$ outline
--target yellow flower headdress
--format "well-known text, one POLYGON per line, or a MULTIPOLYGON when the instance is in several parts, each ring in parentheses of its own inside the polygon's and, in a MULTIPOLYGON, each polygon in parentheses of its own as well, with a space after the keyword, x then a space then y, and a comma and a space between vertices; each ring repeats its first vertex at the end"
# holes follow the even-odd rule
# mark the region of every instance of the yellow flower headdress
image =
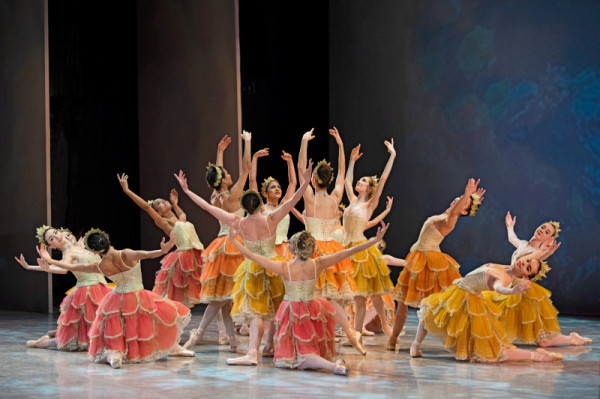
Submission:
POLYGON ((339 204, 338 205, 338 209, 342 211, 343 212, 345 211, 346 207, 346 205, 342 203, 341 203, 339 204))
POLYGON ((257 208, 254 213, 258 212, 262 208, 263 202, 261 197, 259 193, 255 190, 250 189, 245 191, 240 195, 239 200, 240 205, 246 212, 251 213, 244 207, 243 203, 243 199, 248 195, 253 195, 257 196, 260 202, 260 204, 257 208))
POLYGON ((265 194, 270 183, 277 180, 271 176, 267 177, 269 178, 264 179, 264 180, 261 187, 261 193, 265 194))
POLYGON ((104 251, 97 251, 90 248, 88 244, 88 239, 90 235, 96 233, 100 234, 105 237, 108 242, 110 243, 109 235, 105 232, 99 229, 93 228, 92 228, 85 234, 83 239, 86 249, 97 254, 100 254, 104 251))
POLYGON ((540 262, 540 266, 538 272, 530 281, 535 282, 541 280, 541 279, 546 277, 547 272, 551 270, 551 268, 549 267, 547 262, 543 261, 538 261, 540 262))
POLYGON ((555 229, 555 233, 554 233, 553 237, 556 238, 559 236, 559 232, 561 231, 560 227, 560 223, 557 221, 549 221, 548 223, 552 225, 555 229))
POLYGON ((469 216, 474 216, 478 210, 481 203, 481 196, 480 196, 476 194, 472 194, 471 196, 472 202, 469 212, 469 216))
POLYGON ((44 238, 46 231, 52 228, 52 227, 47 225, 43 225, 40 227, 36 228, 36 234, 35 236, 38 240, 40 244, 46 244, 46 242, 44 238))
POLYGON ((154 200, 149 200, 146 202, 150 205, 149 206, 153 208, 154 200))
POLYGON ((372 188, 371 192, 369 196, 370 197, 372 197, 374 195, 379 183, 379 179, 376 174, 372 176, 370 176, 371 181, 370 185, 372 188))
POLYGON ((209 163, 206 168, 208 170, 212 169, 210 168, 215 168, 217 175, 215 182, 212 187, 214 188, 218 188, 220 186, 223 176, 222 169, 214 164, 210 162, 209 163))
MULTIPOLYGON (((320 177, 319 177, 317 172, 320 167, 325 166, 329 166, 331 169, 331 164, 324 159, 317 163, 317 164, 314 168, 313 172, 313 176, 318 183, 322 185, 323 184, 325 184, 320 177)), ((326 183, 329 184, 333 181, 334 177, 333 172, 331 175, 330 181, 326 183)))

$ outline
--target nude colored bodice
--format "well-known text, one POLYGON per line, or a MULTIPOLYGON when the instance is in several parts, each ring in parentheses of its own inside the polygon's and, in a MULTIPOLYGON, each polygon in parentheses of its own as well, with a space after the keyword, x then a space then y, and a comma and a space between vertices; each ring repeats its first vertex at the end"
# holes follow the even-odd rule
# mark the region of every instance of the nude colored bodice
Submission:
MULTIPOLYGON (((276 236, 275 245, 278 245, 284 242, 288 242, 288 237, 287 237, 289 229, 290 223, 290 217, 288 213, 278 224, 276 230, 276 236)), ((262 214, 266 216, 273 212, 273 210, 267 210, 262 214)))
POLYGON ((200 241, 197 234, 193 224, 189 222, 177 221, 172 229, 172 233, 175 237, 176 247, 179 252, 191 249, 203 250, 205 248, 200 241))
POLYGON ((108 277, 114 282, 116 287, 114 288, 113 292, 122 293, 126 293, 138 291, 144 289, 140 264, 139 261, 135 266, 128 270, 108 277))
POLYGON ((366 240, 364 233, 368 221, 360 213, 356 206, 351 205, 345 210, 343 215, 344 237, 344 245, 347 245, 351 243, 366 240))
POLYGON ((316 240, 321 241, 329 241, 332 239, 332 235, 333 229, 335 225, 335 219, 322 219, 313 217, 309 217, 304 214, 304 220, 306 229, 316 240))
POLYGON ((284 285, 285 289, 285 293, 284 300, 292 301, 297 302, 305 302, 313 300, 316 296, 315 290, 317 279, 310 279, 312 280, 296 281, 289 281, 283 280, 284 285))
MULTIPOLYGON (((219 238, 221 236, 229 235, 230 227, 229 225, 219 221, 220 229, 220 230, 218 234, 219 238)), ((242 217, 244 216, 244 209, 240 208, 234 212, 232 213, 242 217)))
POLYGON ((334 229, 331 233, 331 238, 341 243, 345 242, 344 241, 344 229, 343 227, 339 229, 334 229))
MULTIPOLYGON (((102 274, 98 273, 89 273, 76 271, 72 271, 72 274, 76 277, 77 281, 76 286, 78 287, 82 287, 94 285, 101 283, 103 284, 107 284, 107 282, 102 274)), ((81 263, 88 264, 100 261, 100 256, 90 252, 88 252, 84 257, 81 263)))
POLYGON ((276 235, 272 235, 272 236, 266 239, 260 240, 248 240, 241 238, 246 248, 252 252, 263 256, 269 258, 274 258, 278 256, 275 250, 275 245, 276 235))
POLYGON ((434 223, 433 218, 428 218, 423 225, 417 241, 413 245, 409 251, 434 251, 441 252, 439 245, 443 241, 444 237, 435 226, 434 223))
POLYGON ((486 274, 488 267, 484 265, 477 268, 469 273, 465 276, 453 282, 458 285, 458 287, 468 292, 475 293, 485 291, 489 291, 490 289, 488 285, 486 274))

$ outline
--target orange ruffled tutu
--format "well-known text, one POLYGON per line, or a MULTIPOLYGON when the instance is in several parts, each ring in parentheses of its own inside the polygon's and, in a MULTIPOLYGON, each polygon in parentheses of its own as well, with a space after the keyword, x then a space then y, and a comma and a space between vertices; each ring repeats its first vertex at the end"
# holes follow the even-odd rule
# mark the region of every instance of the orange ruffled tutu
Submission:
POLYGON ((190 321, 190 309, 181 303, 164 298, 153 292, 145 290, 139 290, 134 292, 124 293, 112 292, 106 295, 99 308, 90 332, 90 345, 88 355, 91 361, 104 362, 108 354, 112 352, 119 352, 123 354, 123 361, 129 363, 146 362, 155 360, 166 355, 179 344, 180 337, 184 328, 190 321))
POLYGON ((505 349, 515 347, 506 339, 504 331, 497 318, 500 314, 499 308, 479 293, 470 293, 461 289, 455 284, 442 292, 433 294, 422 300, 420 309, 418 313, 420 320, 425 323, 425 328, 431 333, 441 338, 446 349, 454 353, 457 360, 471 360, 487 362, 497 362, 505 359, 505 349))
MULTIPOLYGON (((275 273, 266 270, 261 266, 251 260, 245 259, 239 266, 234 276, 235 284, 232 291, 233 306, 231 311, 231 315, 234 322, 240 324, 249 323, 253 318, 273 319, 282 300, 285 293, 285 290, 281 276, 275 273)), ((275 261, 286 261, 283 258, 278 257, 271 259, 275 261)))
MULTIPOLYGON (((209 303, 213 301, 223 301, 231 299, 231 293, 234 286, 234 275, 238 267, 244 260, 244 256, 240 253, 227 236, 220 236, 211 242, 211 244, 203 251, 204 268, 200 279, 202 286, 200 294, 202 303, 209 303)), ((241 242, 239 237, 236 239, 241 242)))
POLYGON ((500 310, 501 314, 499 320, 506 333, 507 339, 511 341, 518 341, 529 344, 537 344, 543 341, 553 338, 561 333, 560 327, 557 319, 558 311, 554 306, 550 298, 552 292, 535 283, 531 283, 530 289, 521 294, 509 295, 503 295, 490 290, 483 293, 485 297, 493 302, 500 310))
POLYGON ((289 251, 288 246, 288 242, 284 241, 279 244, 275 244, 275 250, 279 257, 281 257, 287 260, 291 260, 294 258, 290 252, 289 251))
POLYGON ((284 300, 280 306, 275 319, 276 329, 274 340, 275 344, 274 362, 276 367, 289 368, 295 368, 303 362, 307 355, 317 355, 331 361, 335 355, 335 312, 332 306, 321 296, 307 302, 300 302, 284 300))
POLYGON ((60 315, 57 322, 57 329, 55 338, 58 350, 71 351, 84 351, 88 349, 90 343, 88 333, 91 328, 95 318, 98 307, 105 296, 112 290, 104 284, 101 283, 93 285, 76 287, 70 291, 68 295, 62 301, 60 307, 60 315))
POLYGON ((419 307, 421 300, 434 293, 440 292, 452 285, 454 280, 462 277, 458 270, 460 266, 454 259, 445 253, 434 251, 411 251, 406 258, 406 264, 399 276, 397 284, 394 290, 393 296, 396 301, 404 303, 409 306, 415 307, 419 307))
POLYGON ((189 307, 192 307, 196 304, 200 303, 201 295, 201 285, 202 259, 201 257, 202 251, 197 249, 190 249, 182 251, 173 251, 164 256, 161 262, 161 269, 157 272, 153 289, 152 291, 162 296, 165 296, 172 300, 180 302, 189 307))
MULTIPOLYGON (((345 306, 353 302, 353 298, 356 294, 357 288, 356 283, 353 278, 354 270, 353 266, 349 259, 345 258, 340 262, 323 270, 319 275, 316 285, 318 295, 330 300, 334 300, 345 306)), ((321 241, 317 240, 315 252, 312 257, 313 259, 324 255, 330 255, 341 251, 345 249, 343 245, 337 241, 333 240, 327 241, 321 241)))
MULTIPOLYGON (((381 252, 373 245, 365 250, 351 256, 350 260, 353 266, 354 271, 353 275, 357 288, 355 295, 361 296, 384 295, 389 294, 393 291, 394 286, 389 276, 390 270, 386 263, 383 261, 381 252)), ((360 241, 351 243, 345 248, 351 248, 368 240, 360 241)))

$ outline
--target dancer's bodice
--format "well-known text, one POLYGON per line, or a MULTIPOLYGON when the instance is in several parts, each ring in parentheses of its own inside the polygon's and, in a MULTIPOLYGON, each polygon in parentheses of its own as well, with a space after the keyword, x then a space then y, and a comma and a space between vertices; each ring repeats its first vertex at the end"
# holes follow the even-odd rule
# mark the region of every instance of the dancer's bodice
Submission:
POLYGON ((425 221, 422 227, 418 240, 413 245, 409 251, 435 251, 440 252, 439 244, 443 241, 444 237, 439 231, 435 225, 432 216, 425 221))
POLYGON ((483 265, 472 271, 463 277, 454 281, 453 283, 458 285, 458 287, 468 292, 475 293, 477 292, 488 291, 490 290, 488 283, 486 274, 488 269, 488 265, 483 265))
POLYGON ((177 251, 183 251, 191 249, 195 249, 200 250, 204 249, 204 248, 197 234, 193 224, 189 222, 177 221, 174 226, 172 230, 172 234, 174 235, 177 249, 177 251))
MULTIPOLYGON (((94 285, 101 283, 103 284, 107 284, 107 282, 102 274, 98 273, 89 273, 76 271, 72 271, 72 274, 76 277, 77 281, 76 286, 78 287, 82 287, 94 285)), ((81 263, 88 264, 101 261, 99 255, 89 252, 82 259, 81 263)))
POLYGON ((322 219, 313 217, 309 217, 304 214, 304 220, 306 229, 316 240, 321 241, 328 241, 332 239, 332 235, 333 229, 335 225, 335 219, 322 219))
POLYGON ((135 266, 127 270, 120 273, 109 276, 110 279, 115 283, 115 287, 113 292, 122 293, 126 293, 138 291, 144 289, 140 264, 139 261, 135 266))
MULTIPOLYGON (((278 245, 284 242, 288 242, 288 237, 287 237, 289 229, 290 223, 290 217, 287 213, 283 218, 278 224, 276 230, 276 234, 275 245, 278 245)), ((273 210, 267 210, 262 213, 266 216, 273 212, 273 210)))
MULTIPOLYGON (((219 220, 220 230, 217 236, 220 236, 229 235, 230 227, 229 225, 220 221, 219 220)), ((232 213, 241 217, 245 216, 244 215, 244 211, 241 207, 239 209, 232 213)))
POLYGON ((344 241, 344 229, 343 227, 339 229, 334 229, 331 233, 331 238, 341 243, 345 242, 344 241))
POLYGON ((316 264, 312 261, 314 268, 314 278, 309 280, 291 281, 291 275, 289 262, 287 265, 289 281, 283 280, 285 291, 284 300, 299 302, 307 302, 316 298, 316 287, 317 277, 316 264))
POLYGON ((252 252, 263 256, 269 258, 274 258, 278 256, 275 250, 275 245, 276 235, 273 235, 268 238, 260 240, 248 240, 241 238, 246 248, 252 252))
POLYGON ((364 232, 368 222, 363 215, 359 206, 352 204, 345 210, 343 215, 344 237, 344 245, 347 245, 353 242, 357 242, 365 240, 364 232))

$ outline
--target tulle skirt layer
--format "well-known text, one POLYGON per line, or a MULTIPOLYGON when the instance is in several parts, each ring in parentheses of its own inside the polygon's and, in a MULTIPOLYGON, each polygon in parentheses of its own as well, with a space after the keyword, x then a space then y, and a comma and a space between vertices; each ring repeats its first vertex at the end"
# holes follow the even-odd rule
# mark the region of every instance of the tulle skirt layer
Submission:
POLYGON ((172 300, 180 302, 189 307, 193 307, 196 304, 200 303, 201 293, 202 251, 195 249, 171 252, 164 256, 161 262, 161 268, 156 275, 153 291, 159 295, 167 297, 172 300))
MULTIPOLYGON (((390 269, 382 258, 381 252, 373 245, 365 250, 351 256, 350 260, 353 266, 353 275, 357 288, 355 295, 365 297, 375 295, 384 295, 389 294, 393 291, 394 286, 389 276, 390 269)), ((347 248, 353 247, 366 241, 366 240, 358 242, 350 243, 347 248)))
MULTIPOLYGON (((354 272, 354 267, 347 257, 340 262, 322 271, 318 277, 316 285, 318 295, 325 297, 327 299, 334 300, 340 303, 344 306, 352 303, 357 290, 356 283, 353 276, 354 272)), ((333 254, 341 251, 345 249, 342 244, 334 240, 328 241, 316 241, 316 249, 313 258, 320 256, 333 254)))
MULTIPOLYGON (((204 268, 201 277, 201 282, 202 286, 200 294, 202 303, 209 303, 215 301, 222 301, 231 299, 231 294, 234 284, 234 275, 238 267, 244 261, 244 256, 240 253, 227 236, 219 236, 203 251, 204 268)), ((239 238, 236 239, 241 242, 239 238)))

